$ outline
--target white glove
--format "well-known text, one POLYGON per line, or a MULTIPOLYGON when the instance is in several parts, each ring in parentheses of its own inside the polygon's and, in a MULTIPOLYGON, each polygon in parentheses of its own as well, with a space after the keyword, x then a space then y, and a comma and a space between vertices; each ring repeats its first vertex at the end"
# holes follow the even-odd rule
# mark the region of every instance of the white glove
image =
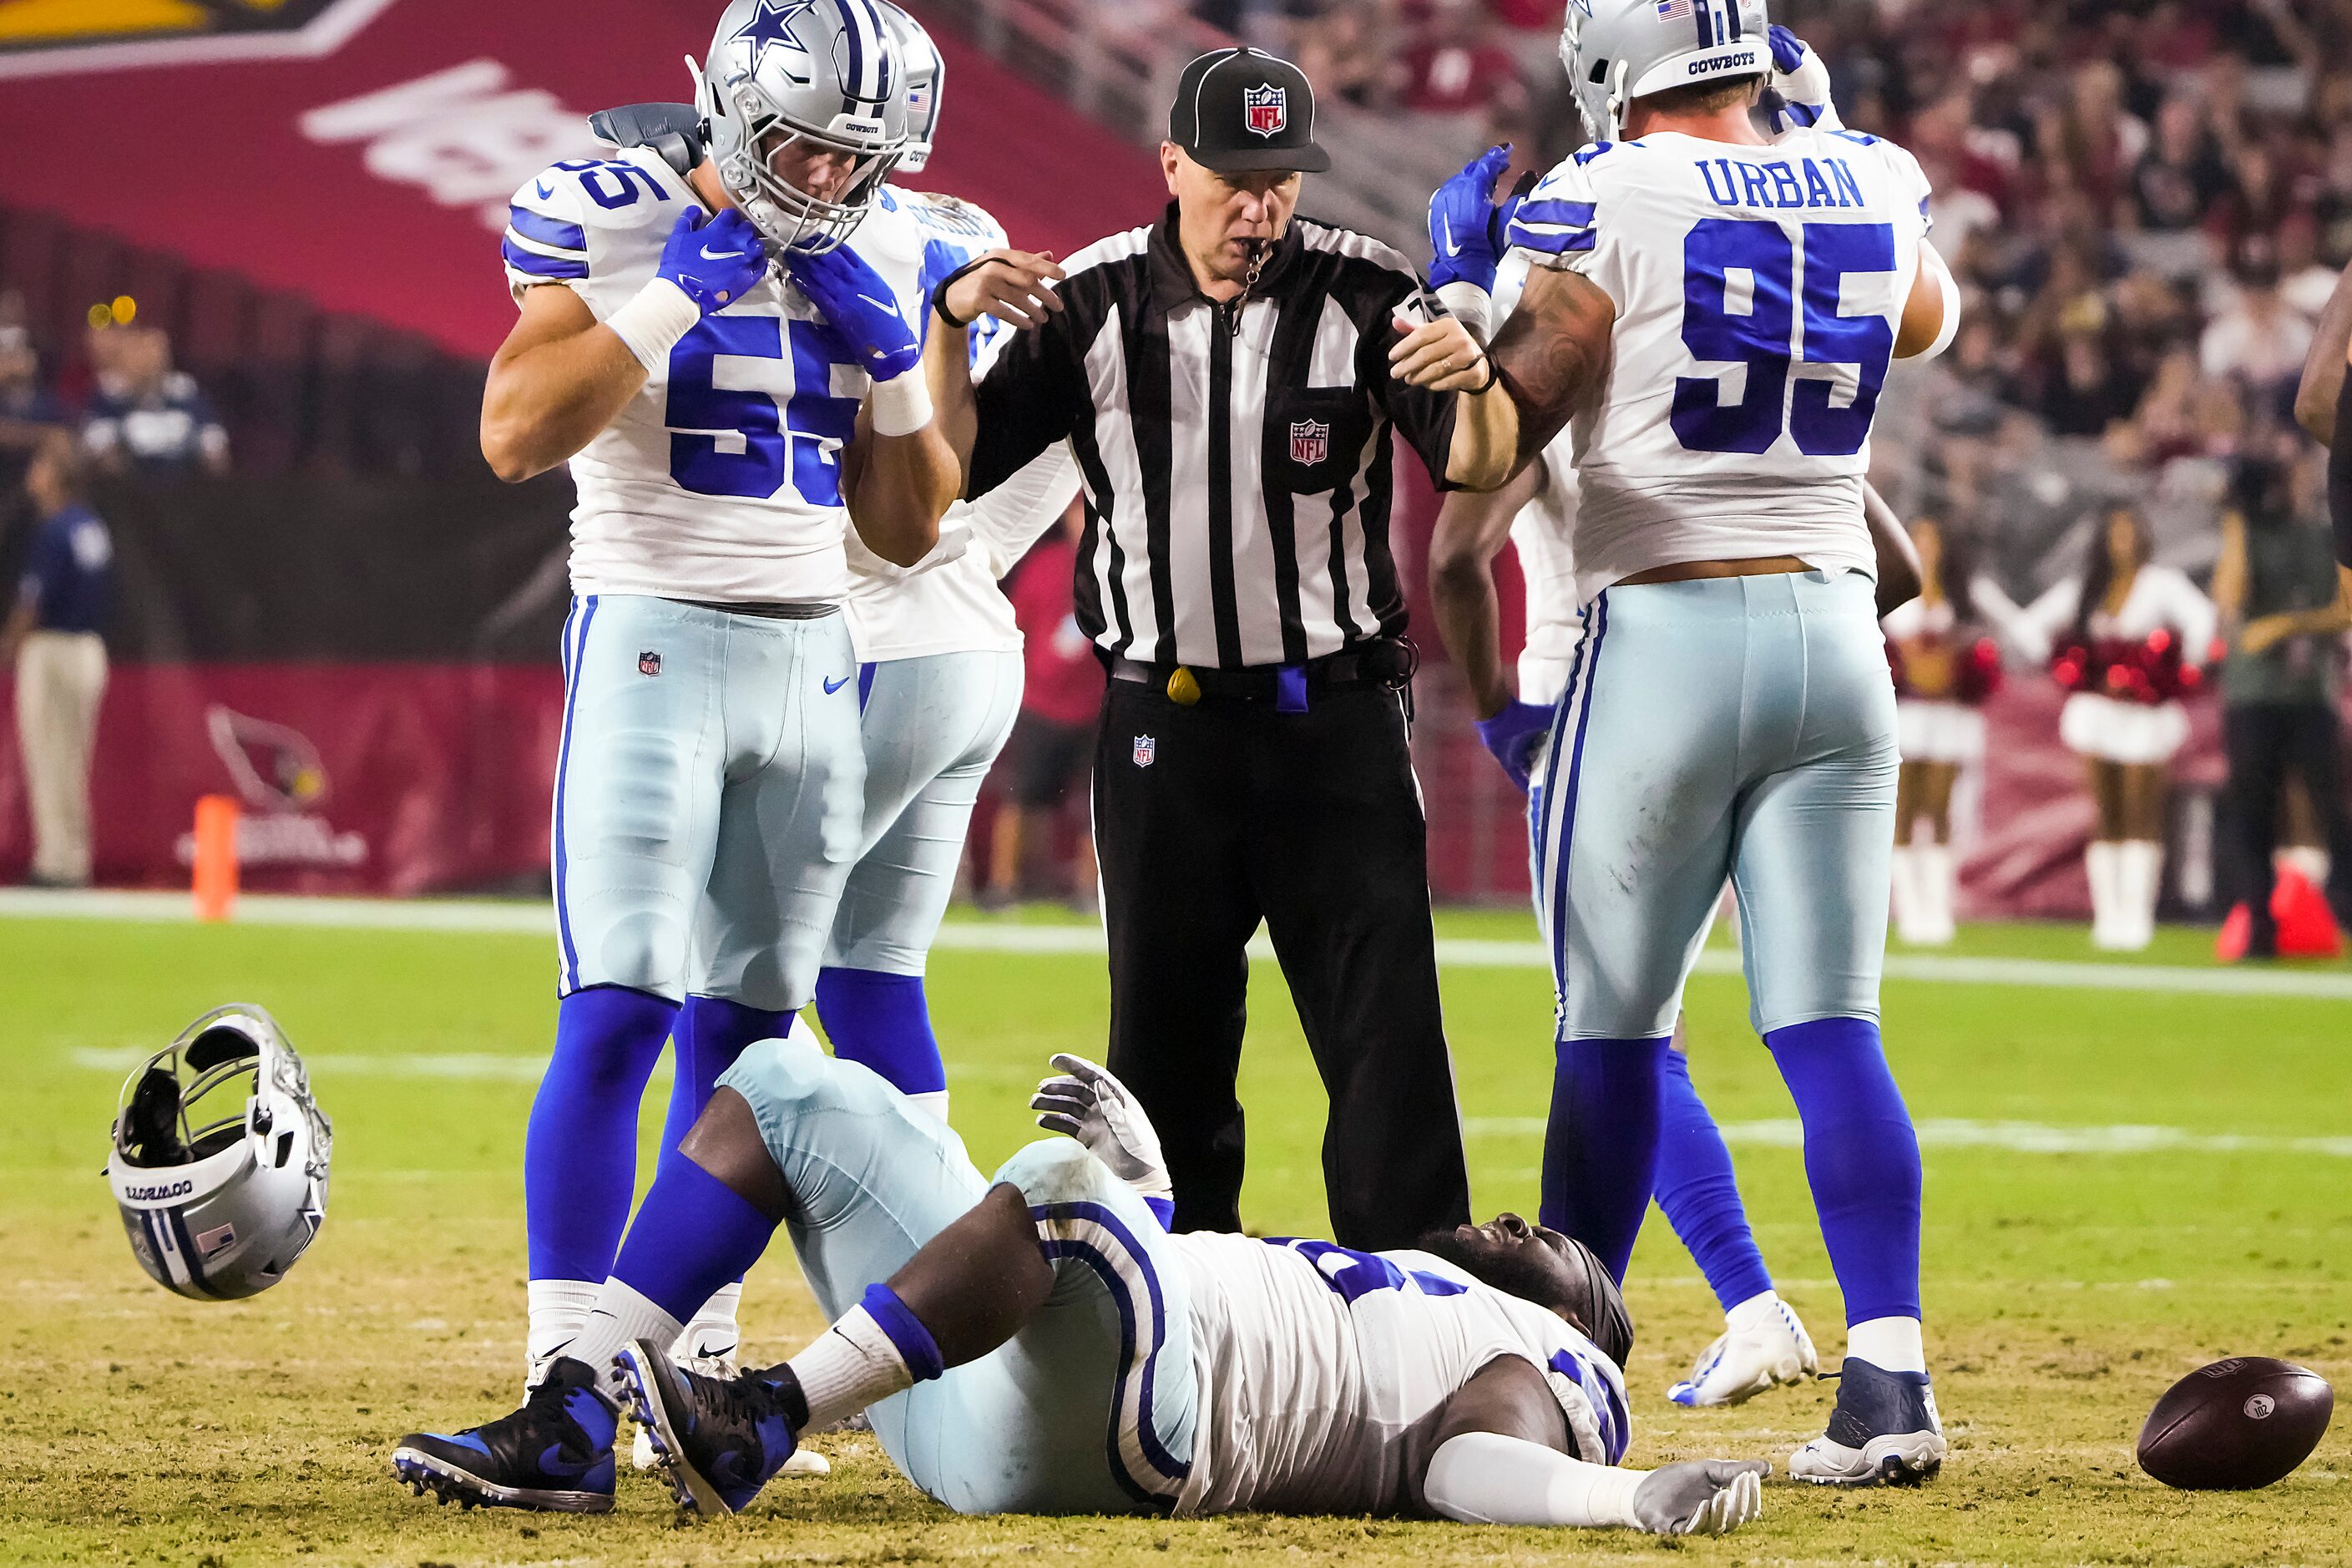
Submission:
POLYGON ((1671 1464, 1643 1476, 1633 1493, 1632 1507, 1637 1527, 1650 1533, 1671 1536, 1724 1534, 1761 1516, 1760 1480, 1771 1468, 1767 1461, 1704 1460, 1671 1464))
POLYGON ((1172 1190, 1157 1133, 1130 1093, 1109 1070, 1076 1055, 1062 1053, 1050 1058, 1061 1074, 1042 1079, 1031 1102, 1041 1129, 1074 1137, 1160 1213, 1160 1205, 1172 1204, 1172 1190))
POLYGON ((1769 43, 1776 68, 1771 83, 1783 106, 1771 116, 1775 141, 1798 128, 1815 127, 1828 132, 1843 129, 1833 106, 1829 71, 1818 53, 1787 28, 1776 25, 1769 29, 1769 43))

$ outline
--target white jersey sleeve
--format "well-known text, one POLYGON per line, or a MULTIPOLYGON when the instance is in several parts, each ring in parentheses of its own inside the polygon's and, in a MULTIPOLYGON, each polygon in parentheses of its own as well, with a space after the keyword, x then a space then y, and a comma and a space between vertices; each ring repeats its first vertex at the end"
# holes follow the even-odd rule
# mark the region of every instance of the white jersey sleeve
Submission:
POLYGON ((1514 516, 1509 531, 1522 576, 1526 604, 1524 641, 1517 663, 1518 700, 1539 705, 1555 704, 1566 689, 1584 617, 1576 586, 1572 537, 1578 509, 1579 485, 1563 437, 1551 443, 1538 458, 1543 471, 1543 489, 1514 516))
POLYGON ((1513 258, 1583 276, 1615 305, 1611 355, 1601 384, 1570 425, 1582 490, 1574 542, 1581 597, 1645 569, 1698 560, 1790 553, 1824 571, 1875 572, 1861 498, 1873 420, 1927 226, 1927 184, 1915 159, 1884 138, 1813 128, 1766 146, 1716 142, 1673 132, 1590 147, 1552 171, 1530 193, 1512 226, 1513 258))
POLYGON ((1196 1372, 1202 1394, 1192 1473, 1177 1507, 1185 1515, 1242 1510, 1418 1515, 1429 1511, 1421 1489, 1444 1405, 1489 1363, 1516 1356, 1540 1369, 1565 1415, 1580 1458, 1601 1465, 1619 1462, 1631 1435, 1622 1372, 1556 1313, 1490 1288, 1433 1255, 1408 1250, 1369 1255, 1318 1241, 1266 1240, 1193 1232, 1171 1238, 1186 1265, 1196 1372))
MULTIPOLYGON (((731 306, 700 319, 611 423, 569 463, 578 494, 572 522, 572 579, 576 594, 639 594, 718 603, 834 602, 847 589, 839 463, 870 380, 806 298, 773 272, 731 306)), ((570 287, 602 321, 651 279, 678 215, 702 209, 695 192, 650 149, 633 148, 610 160, 572 160, 553 164, 516 191, 500 250, 513 295, 541 285, 570 287)), ((923 243, 907 218, 877 211, 850 243, 914 310, 923 243)))
MULTIPOLYGON (((1033 461, 1021 476, 975 502, 956 501, 942 520, 939 562, 908 572, 877 569, 877 558, 848 542, 854 570, 846 605, 853 640, 862 663, 957 652, 1018 651, 1023 642, 1010 605, 997 585, 1003 539, 1035 526, 1029 542, 1057 518, 1076 489, 1076 471, 1065 446, 1056 446, 1033 461)), ((935 285, 977 256, 1009 244, 1004 229, 986 210, 953 196, 885 187, 879 204, 910 221, 922 245, 916 287, 925 301, 935 285)), ((992 317, 982 317, 969 334, 975 363, 983 365, 1009 329, 992 317)), ((918 317, 928 324, 931 314, 926 301, 918 317)))

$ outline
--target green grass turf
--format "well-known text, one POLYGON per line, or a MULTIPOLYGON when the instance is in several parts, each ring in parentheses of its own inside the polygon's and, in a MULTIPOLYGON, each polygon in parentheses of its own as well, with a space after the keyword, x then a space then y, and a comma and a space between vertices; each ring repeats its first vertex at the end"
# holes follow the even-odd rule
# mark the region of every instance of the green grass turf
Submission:
MULTIPOLYGON (((1774 1484, 1761 1525, 1725 1541, 1675 1545, 1622 1534, 1490 1531, 1441 1524, 1242 1518, 1203 1522, 955 1519, 918 1496, 862 1437, 822 1438, 835 1478, 778 1485, 743 1519, 681 1522, 657 1482, 625 1474, 616 1514, 591 1520, 436 1510, 391 1482, 386 1456, 401 1431, 483 1419, 511 1405, 522 1367, 520 1145, 532 1070, 552 1025, 551 944, 527 937, 0 920, 0 1003, 12 1083, 0 1106, 0 1246, 14 1266, 0 1285, 0 1561, 36 1563, 845 1563, 1052 1557, 1430 1563, 1579 1555, 1717 1562, 2311 1563, 2352 1561, 2352 1423, 2342 1422, 2298 1476, 2257 1495, 2174 1494, 2135 1471, 2130 1445, 2145 1410, 2175 1377, 2222 1353, 2285 1354, 2342 1383, 2352 1371, 2352 1160, 2294 1151, 2053 1155, 1937 1146, 1927 1151, 1927 1286, 1931 1353, 1955 1453, 1943 1479, 1922 1492, 1847 1495, 1774 1484), (238 997, 271 1005, 307 1054, 338 1134, 330 1223, 289 1283, 249 1304, 188 1303, 152 1287, 135 1267, 98 1173, 119 1073, 76 1061, 155 1048, 205 1006, 238 997), (511 1057, 513 1075, 431 1078, 383 1071, 387 1059, 511 1057)), ((1900 982, 1886 987, 1890 1042, 1907 1096, 1921 1117, 2156 1126, 2269 1137, 2352 1136, 2352 1004, 1900 982)), ((1097 1049, 1107 998, 1098 958, 941 952, 930 979, 962 1130, 984 1169, 1025 1139, 1024 1095, 1052 1049, 1097 1049)), ((1635 1465, 1706 1454, 1784 1456, 1825 1418, 1832 1385, 1778 1394, 1732 1412, 1683 1413, 1662 1392, 1720 1322, 1692 1266, 1654 1216, 1633 1269, 1635 1465)), ((1480 1209, 1534 1205, 1539 1137, 1512 1126, 1541 1116, 1549 1074, 1547 982, 1534 971, 1457 969, 1444 980, 1480 1209)), ((1315 1233, 1324 1221, 1316 1152, 1323 1105, 1276 971, 1264 963, 1244 1086, 1253 1142, 1247 1218, 1268 1230, 1315 1233)), ((1832 1360, 1841 1345, 1838 1305, 1793 1150, 1741 1142, 1737 1157, 1768 1259, 1832 1360)), ((1730 1123, 1791 1115, 1732 976, 1701 975, 1689 993, 1696 1077, 1730 1123)), ((782 1247, 755 1273, 745 1309, 751 1351, 782 1356, 819 1326, 782 1247)), ((2013 927, 1969 932, 1964 952, 2088 958, 2079 930, 2013 927)), ((1445 935, 1528 938, 1517 914, 1446 916, 1445 935)), ((2168 932, 2157 961, 2207 962, 2209 933, 2168 932)))

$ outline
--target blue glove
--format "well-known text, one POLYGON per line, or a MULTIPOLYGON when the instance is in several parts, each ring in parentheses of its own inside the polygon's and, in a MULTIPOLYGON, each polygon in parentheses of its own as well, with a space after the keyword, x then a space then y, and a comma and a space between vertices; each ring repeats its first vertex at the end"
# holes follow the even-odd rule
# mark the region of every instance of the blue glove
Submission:
POLYGON ((728 306, 759 285, 770 268, 767 254, 759 232, 741 211, 730 207, 711 216, 693 207, 681 214, 667 240, 656 274, 677 286, 705 316, 728 306))
POLYGON ((1504 246, 1501 242, 1509 212, 1517 209, 1517 192, 1503 209, 1495 205, 1496 185, 1509 163, 1510 146, 1507 142, 1486 150, 1433 192, 1427 209, 1433 259, 1429 277, 1433 289, 1461 280, 1491 291, 1504 246))
POLYGON ((1775 23, 1768 30, 1775 72, 1766 101, 1766 111, 1776 138, 1793 129, 1818 125, 1835 130, 1840 124, 1831 105, 1832 87, 1827 68, 1820 56, 1788 28, 1775 23))
POLYGON ((1783 74, 1793 73, 1801 67, 1807 47, 1789 27, 1776 23, 1768 26, 1768 39, 1776 71, 1783 74))
POLYGON ((915 367, 921 358, 922 336, 919 325, 908 321, 897 293, 865 260, 845 245, 820 252, 787 251, 783 264, 788 276, 816 306, 852 362, 865 369, 877 383, 892 380, 915 367))
POLYGON ((1514 700, 1491 718, 1476 721, 1475 728, 1481 740, 1521 792, 1527 791, 1536 752, 1549 736, 1556 715, 1553 709, 1514 700))

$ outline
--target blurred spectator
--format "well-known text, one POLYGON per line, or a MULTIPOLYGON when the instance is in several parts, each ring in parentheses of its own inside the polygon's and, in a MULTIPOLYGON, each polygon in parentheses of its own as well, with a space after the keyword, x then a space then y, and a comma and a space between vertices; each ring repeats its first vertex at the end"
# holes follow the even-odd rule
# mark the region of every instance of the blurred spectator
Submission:
POLYGON ((92 331, 92 355, 96 384, 88 411, 85 438, 99 464, 114 472, 131 471, 150 478, 177 477, 199 470, 218 476, 229 468, 228 437, 211 403, 190 375, 173 368, 170 338, 160 330, 142 327, 111 327, 92 331))
POLYGON ((23 483, 33 452, 45 438, 69 423, 66 409, 40 378, 38 359, 25 326, 5 320, 6 312, 0 312, 0 536, 8 533, 23 502, 23 483))
MULTIPOLYGON (((1022 709, 1003 756, 1008 784, 995 816, 984 902, 993 908, 1011 902, 1021 891, 1031 828, 1038 826, 1047 840, 1068 796, 1085 789, 1093 760, 1104 679, 1103 668, 1073 614, 1073 579, 1082 513, 1074 506, 1062 523, 1034 548, 1015 570, 1008 593, 1024 639, 1024 685, 1022 709)), ((1090 900, 1097 879, 1090 836, 1083 831, 1069 867, 1067 891, 1079 901, 1090 900)))
POLYGON ((90 880, 91 840, 89 782, 92 745, 108 670, 103 632, 112 593, 112 547, 106 526, 84 503, 84 456, 69 434, 51 432, 35 452, 25 481, 39 518, 15 607, 0 630, 0 657, 15 664, 16 716, 33 827, 32 884, 51 887, 84 886, 90 880))
POLYGON ((2231 769, 2222 847, 2225 899, 2248 906, 2250 921, 2246 957, 2276 956, 2279 936, 2273 912, 2273 863, 2282 797, 2291 778, 2300 783, 2326 842, 2328 898, 2340 924, 2352 924, 2352 814, 2347 814, 2340 759, 2340 641, 2352 624, 2352 606, 2339 587, 2316 458, 2305 456, 2297 487, 2292 444, 2239 466, 2213 588, 2229 649, 2221 671, 2224 737, 2231 769))
POLYGON ((1495 23, 1483 0, 1427 0, 1425 18, 1413 30, 1402 59, 1401 100, 1409 110, 1456 116, 1488 110, 1515 112, 1524 99, 1517 57, 1496 40, 1495 23))
POLYGON ((2242 246, 2233 273, 2238 287, 2233 300, 2206 327, 2200 342, 2200 365, 2206 375, 2237 377, 2259 396, 2275 397, 2281 385, 2291 386, 2299 374, 2313 335, 2309 321, 2288 306, 2280 294, 2277 253, 2266 239, 2253 239, 2242 246))

